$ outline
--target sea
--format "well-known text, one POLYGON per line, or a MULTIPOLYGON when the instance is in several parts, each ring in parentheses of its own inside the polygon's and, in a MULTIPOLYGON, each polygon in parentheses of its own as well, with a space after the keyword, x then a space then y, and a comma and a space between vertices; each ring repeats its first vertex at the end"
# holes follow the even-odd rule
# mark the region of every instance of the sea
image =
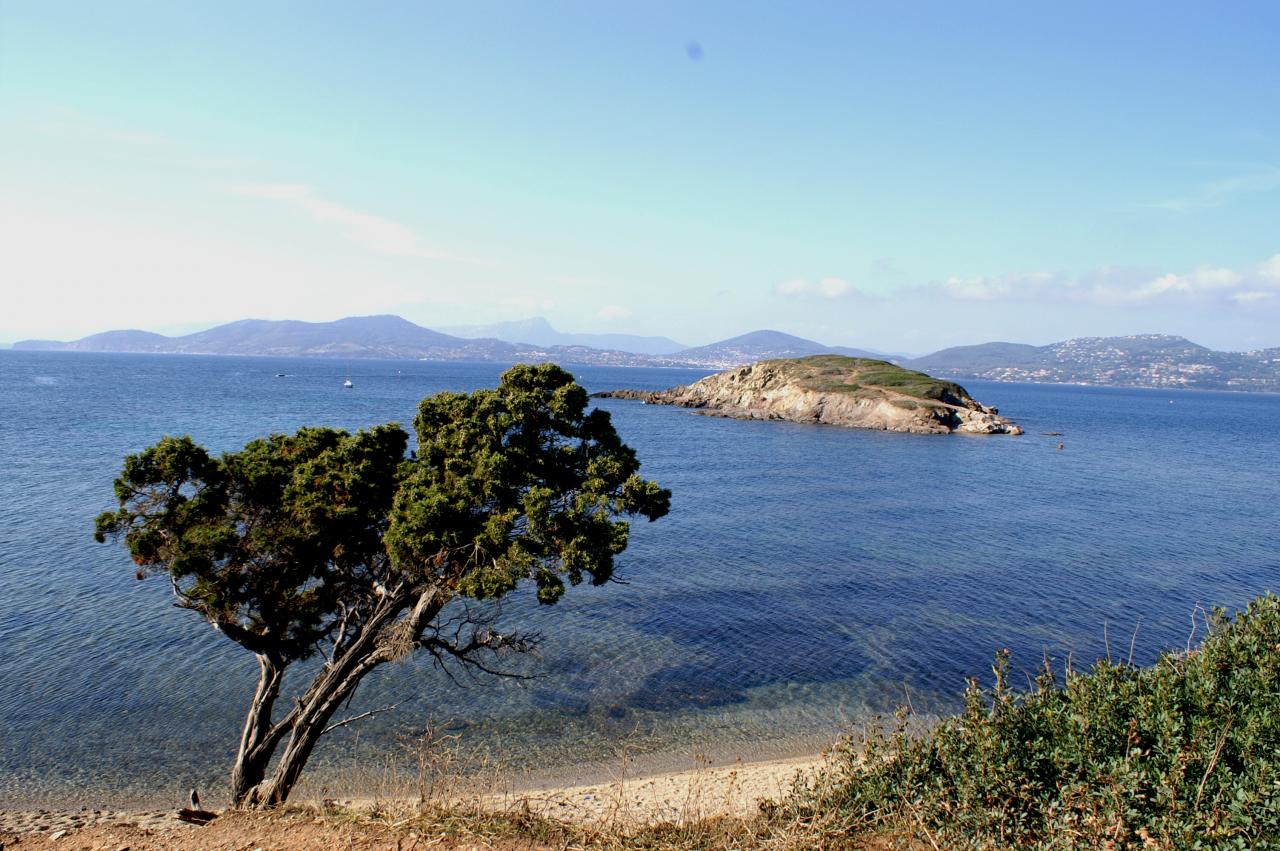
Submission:
MULTIPOLYGON (((1024 436, 928 436, 706 417, 690 410, 598 399, 642 461, 642 473, 673 491, 671 512, 656 522, 637 522, 612 584, 571 588, 558 606, 539 606, 526 588, 503 603, 503 623, 541 635, 537 653, 514 661, 520 680, 442 670, 420 657, 385 667, 366 681, 347 712, 387 709, 326 736, 298 793, 325 796, 388 792, 422 779, 422 760, 535 784, 815 752, 906 705, 922 719, 955 709, 969 677, 989 684, 993 653, 1008 647, 1020 678, 1044 663, 1084 669, 1101 656, 1141 664, 1198 642, 1214 607, 1234 610, 1280 584, 1280 395, 972 382, 967 390, 1025 427, 1024 436)), ((218 805, 256 672, 253 657, 174 604, 163 577, 138 582, 122 545, 92 541, 94 517, 113 506, 112 481, 125 457, 168 435, 188 434, 212 451, 232 451, 255 437, 313 424, 355 429, 394 420, 408 425, 426 395, 495 386, 504 366, 484 363, 30 352, 0 352, 0 808, 177 805, 193 785, 218 805)), ((658 389, 695 380, 706 372, 642 368, 569 367, 587 389, 658 389)))

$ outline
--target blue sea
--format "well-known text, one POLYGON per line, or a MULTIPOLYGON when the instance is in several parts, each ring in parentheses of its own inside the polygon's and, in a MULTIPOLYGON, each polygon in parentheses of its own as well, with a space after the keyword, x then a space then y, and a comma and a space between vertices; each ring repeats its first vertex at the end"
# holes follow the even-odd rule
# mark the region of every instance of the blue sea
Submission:
MULTIPOLYGON (((1105 653, 1143 663, 1204 633, 1204 609, 1236 606, 1280 584, 1279 396, 972 382, 967 389, 1025 427, 1024 437, 922 436, 702 417, 683 409, 601 400, 648 475, 674 492, 670 515, 653 524, 637 523, 614 584, 572 589, 557 607, 540 607, 520 592, 504 607, 507 624, 539 631, 543 640, 522 681, 450 677, 422 659, 387 667, 365 683, 351 712, 396 704, 396 709, 331 734, 314 758, 304 791, 319 794, 366 790, 401 771, 409 744, 427 728, 446 732, 464 766, 499 765, 511 775, 561 779, 609 772, 618 765, 662 767, 813 752, 843 732, 908 701, 921 714, 953 709, 968 676, 989 680, 992 652, 1007 647, 1028 672, 1046 655, 1082 667, 1105 653)), ((167 434, 188 434, 212 450, 230 450, 257 436, 315 423, 352 429, 393 420, 411 423, 418 400, 434 392, 494 386, 502 366, 428 362, 0 352, 0 807, 169 804, 198 783, 217 804, 257 668, 250 656, 174 605, 163 578, 137 582, 123 547, 91 541, 95 514, 112 507, 112 481, 123 459, 167 434)), ((697 379, 701 371, 583 367, 572 370, 587 389, 661 388, 697 379)))

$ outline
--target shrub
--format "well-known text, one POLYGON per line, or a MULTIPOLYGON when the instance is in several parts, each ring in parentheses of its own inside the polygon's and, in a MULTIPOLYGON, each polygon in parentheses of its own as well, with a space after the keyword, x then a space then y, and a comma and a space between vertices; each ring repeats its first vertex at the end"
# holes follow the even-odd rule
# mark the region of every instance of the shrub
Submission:
POLYGON ((996 653, 992 688, 982 689, 971 679, 960 714, 944 719, 921 737, 907 734, 905 711, 887 733, 881 727, 842 743, 831 770, 784 802, 778 816, 824 826, 826 834, 849 836, 875 830, 905 831, 946 847, 991 848, 1280 848, 1280 598, 1268 593, 1230 619, 1219 609, 1210 619, 1210 632, 1199 648, 1185 653, 1166 653, 1148 669, 1101 659, 1086 674, 1067 670, 1061 685, 1048 659, 1029 692, 1009 688, 1009 652, 996 653))

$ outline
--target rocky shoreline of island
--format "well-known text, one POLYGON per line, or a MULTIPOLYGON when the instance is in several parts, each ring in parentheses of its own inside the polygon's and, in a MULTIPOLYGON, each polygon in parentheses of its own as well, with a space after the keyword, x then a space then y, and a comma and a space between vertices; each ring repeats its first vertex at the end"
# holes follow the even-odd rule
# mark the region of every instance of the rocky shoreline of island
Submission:
POLYGON ((805 358, 769 360, 711 375, 694 383, 657 391, 620 389, 592 394, 597 398, 613 398, 689 408, 706 415, 743 419, 787 421, 920 434, 1023 434, 1022 428, 995 409, 978 403, 961 386, 883 361, 820 354, 805 358))

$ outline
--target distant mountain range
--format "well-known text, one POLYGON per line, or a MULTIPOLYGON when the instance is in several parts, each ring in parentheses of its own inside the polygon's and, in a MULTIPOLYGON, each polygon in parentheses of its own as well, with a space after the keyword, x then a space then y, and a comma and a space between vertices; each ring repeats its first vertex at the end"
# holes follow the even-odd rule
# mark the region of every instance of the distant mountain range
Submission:
POLYGON ((196 333, 174 337, 136 330, 109 331, 66 343, 40 340, 16 342, 14 349, 238 355, 327 356, 452 359, 465 355, 485 359, 513 354, 514 346, 498 340, 462 340, 421 327, 399 316, 347 317, 333 322, 317 323, 295 321, 241 320, 196 333))
POLYGON ((109 331, 69 342, 33 340, 15 342, 14 349, 33 350, 287 356, 355 357, 516 362, 522 360, 623 365, 648 365, 648 357, 627 352, 576 346, 541 346, 514 343, 492 338, 466 339, 427 329, 395 315, 378 315, 315 323, 290 320, 241 320, 192 334, 170 337, 139 330, 109 331))
POLYGON ((931 374, 960 379, 969 378, 1024 382, 1044 382, 1099 385, 1266 391, 1280 392, 1280 347, 1244 352, 1218 352, 1178 336, 1156 335, 1077 338, 1040 347, 1021 344, 998 342, 951 348, 908 361, 904 365, 931 374))
POLYGON ((486 361, 551 360, 571 364, 684 367, 720 369, 766 359, 832 352, 879 359, 880 354, 832 346, 775 331, 761 330, 703 347, 685 348, 665 337, 560 334, 543 319, 488 327, 513 337, 524 336, 526 330, 544 339, 562 342, 510 341, 493 337, 467 338, 425 328, 395 315, 350 317, 322 324, 289 320, 241 320, 196 333, 173 337, 137 330, 108 331, 73 341, 26 340, 13 344, 15 349, 73 351, 291 356, 370 357, 440 360, 473 360, 486 361), (598 339, 633 347, 629 349, 597 347, 573 340, 598 339), (643 347, 665 349, 675 346, 676 351, 659 355, 635 350, 643 347))
POLYGON ((942 378, 1128 386, 1244 390, 1280 392, 1280 347, 1240 353, 1214 351, 1180 337, 1160 335, 1079 338, 1044 346, 999 342, 951 348, 911 360, 865 350, 833 346, 776 331, 762 330, 703 346, 658 353, 634 350, 646 347, 662 349, 677 344, 664 337, 562 334, 541 319, 484 328, 511 336, 540 336, 539 340, 512 341, 494 336, 471 338, 424 328, 397 316, 383 315, 316 323, 295 321, 243 320, 175 338, 139 330, 108 331, 70 342, 31 340, 14 343, 13 349, 38 350, 296 356, 362 357, 510 362, 551 360, 567 364, 682 367, 718 370, 763 360, 826 353, 889 360, 942 378), (611 342, 616 348, 587 345, 589 339, 611 342))
POLYGON ((667 355, 676 353, 689 347, 663 336, 644 336, 625 334, 564 333, 557 330, 543 317, 486 325, 442 327, 438 331, 465 339, 490 338, 513 343, 546 346, 579 346, 649 355, 667 355))

